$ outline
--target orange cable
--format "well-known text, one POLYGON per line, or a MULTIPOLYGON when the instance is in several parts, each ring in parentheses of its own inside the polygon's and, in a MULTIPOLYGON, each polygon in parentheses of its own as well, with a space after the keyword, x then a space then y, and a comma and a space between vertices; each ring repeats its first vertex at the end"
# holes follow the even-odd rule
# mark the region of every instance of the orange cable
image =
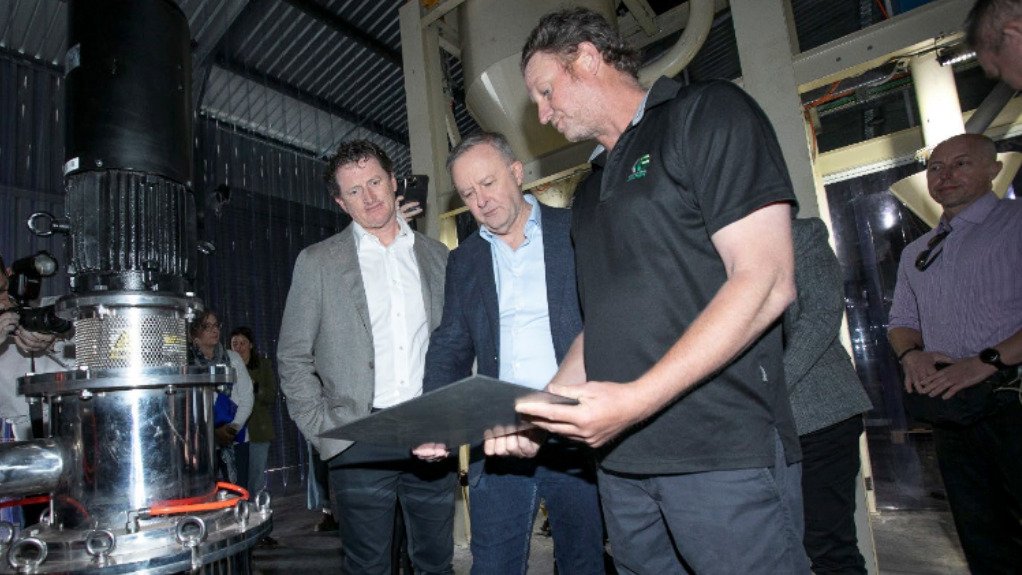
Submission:
POLYGON ((160 515, 167 515, 196 512, 212 511, 223 509, 234 506, 241 500, 248 500, 250 496, 249 492, 245 489, 239 486, 226 482, 217 482, 217 488, 235 492, 239 496, 220 501, 216 501, 204 503, 188 504, 178 504, 170 503, 153 505, 148 509, 147 514, 151 516, 160 515))
POLYGON ((888 13, 880 0, 874 0, 884 19, 890 19, 890 15, 888 13))
POLYGON ((9 507, 26 505, 44 503, 48 503, 51 498, 47 495, 37 495, 28 497, 0 502, 0 508, 5 508, 9 507))

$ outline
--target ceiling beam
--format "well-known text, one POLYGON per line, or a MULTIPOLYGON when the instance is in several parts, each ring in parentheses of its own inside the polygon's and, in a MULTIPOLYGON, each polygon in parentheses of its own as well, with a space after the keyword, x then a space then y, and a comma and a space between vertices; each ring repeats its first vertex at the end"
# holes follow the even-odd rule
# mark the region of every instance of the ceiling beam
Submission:
POLYGON ((26 65, 35 69, 60 76, 64 76, 64 71, 63 66, 59 66, 48 61, 38 59, 21 52, 0 45, 0 57, 4 57, 16 61, 20 64, 26 65))
POLYGON ((625 4, 639 26, 648 36, 652 36, 658 32, 658 28, 654 21, 656 14, 650 6, 647 0, 623 0, 625 4))
MULTIPOLYGON (((217 10, 227 9, 226 17, 219 20, 213 17, 211 21, 218 27, 208 35, 202 38, 198 45, 193 47, 192 58, 192 98, 193 106, 197 109, 201 108, 207 81, 210 73, 213 54, 223 52, 224 40, 232 35, 243 13, 262 0, 253 0, 250 4, 249 0, 230 0, 226 2, 221 2, 217 10)), ((264 9, 262 5, 257 9, 264 9)), ((194 29, 189 31, 194 34, 194 29)))
MULTIPOLYGON (((208 63, 212 54, 220 45, 222 40, 249 4, 249 0, 224 0, 213 4, 214 8, 212 14, 202 14, 206 22, 196 25, 202 29, 200 34, 195 39, 200 42, 194 49, 192 54, 194 67, 198 68, 208 63), (205 26, 213 26, 208 31, 205 26)), ((191 33, 195 35, 198 30, 192 29, 191 33)))
POLYGON ((218 67, 252 82, 259 84, 328 113, 387 138, 397 143, 405 146, 409 146, 409 134, 405 132, 400 132, 362 115, 349 109, 341 107, 323 98, 308 93, 282 81, 281 79, 254 71, 240 63, 224 56, 218 56, 215 62, 218 67))
POLYGON ((400 52, 392 49, 354 26, 331 11, 310 0, 282 0, 288 4, 312 17, 341 34, 350 38, 359 44, 382 57, 389 63, 399 69, 402 69, 402 60, 400 52))
POLYGON ((972 5, 973 0, 935 0, 929 3, 825 44, 796 55, 793 64, 797 82, 802 93, 847 77, 857 75, 898 57, 904 57, 954 41, 960 36, 962 23, 972 5))
MULTIPOLYGON (((618 19, 621 34, 627 44, 634 49, 641 49, 670 35, 679 32, 687 25, 690 8, 690 2, 685 2, 653 18, 653 22, 656 29, 655 33, 649 34, 640 24, 632 12, 627 12, 618 19)), ((718 13, 730 7, 729 0, 715 0, 714 13, 718 13)))

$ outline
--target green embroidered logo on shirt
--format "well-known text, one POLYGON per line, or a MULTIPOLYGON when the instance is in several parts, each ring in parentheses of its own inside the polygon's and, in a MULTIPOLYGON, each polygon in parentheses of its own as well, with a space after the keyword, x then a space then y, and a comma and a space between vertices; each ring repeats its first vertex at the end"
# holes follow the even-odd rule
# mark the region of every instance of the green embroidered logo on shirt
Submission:
POLYGON ((647 153, 641 156, 633 165, 631 169, 631 174, 628 176, 627 181, 632 181, 647 176, 647 169, 650 163, 650 154, 647 153))

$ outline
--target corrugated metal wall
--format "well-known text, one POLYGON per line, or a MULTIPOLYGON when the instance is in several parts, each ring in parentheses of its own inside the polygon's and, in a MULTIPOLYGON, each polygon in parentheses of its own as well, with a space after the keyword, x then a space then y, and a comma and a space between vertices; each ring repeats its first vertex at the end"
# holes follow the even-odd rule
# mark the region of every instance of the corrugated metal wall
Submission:
MULTIPOLYGON (((0 253, 7 264, 42 249, 48 250, 63 263, 64 250, 62 236, 42 238, 29 234, 25 223, 30 214, 39 211, 47 211, 59 215, 63 214, 63 199, 61 166, 63 162, 63 80, 56 71, 45 66, 0 54, 0 253)), ((43 295, 56 295, 68 292, 66 275, 62 273, 44 283, 43 295)))
MULTIPOLYGON (((217 247, 214 253, 199 259, 199 294, 210 308, 215 309, 224 325, 222 337, 226 345, 231 329, 246 325, 254 331, 258 352, 275 360, 280 321, 290 284, 294 261, 302 249, 335 233, 350 221, 330 199, 322 178, 325 164, 300 152, 264 141, 214 120, 201 119, 196 126, 196 185, 204 216, 199 236, 217 247), (230 191, 230 202, 221 204, 212 190, 224 184, 230 191)), ((301 486, 306 478, 306 450, 304 442, 288 415, 282 396, 278 396, 275 419, 277 438, 270 452, 270 489, 289 491, 301 486)))

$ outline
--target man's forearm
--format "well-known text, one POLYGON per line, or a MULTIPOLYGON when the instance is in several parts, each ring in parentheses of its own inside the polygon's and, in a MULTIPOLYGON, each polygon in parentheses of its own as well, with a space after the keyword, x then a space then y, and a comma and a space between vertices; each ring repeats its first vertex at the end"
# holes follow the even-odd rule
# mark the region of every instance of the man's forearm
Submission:
POLYGON ((577 385, 586 382, 586 374, 584 360, 584 330, 575 339, 569 348, 556 373, 550 383, 562 385, 577 385))

